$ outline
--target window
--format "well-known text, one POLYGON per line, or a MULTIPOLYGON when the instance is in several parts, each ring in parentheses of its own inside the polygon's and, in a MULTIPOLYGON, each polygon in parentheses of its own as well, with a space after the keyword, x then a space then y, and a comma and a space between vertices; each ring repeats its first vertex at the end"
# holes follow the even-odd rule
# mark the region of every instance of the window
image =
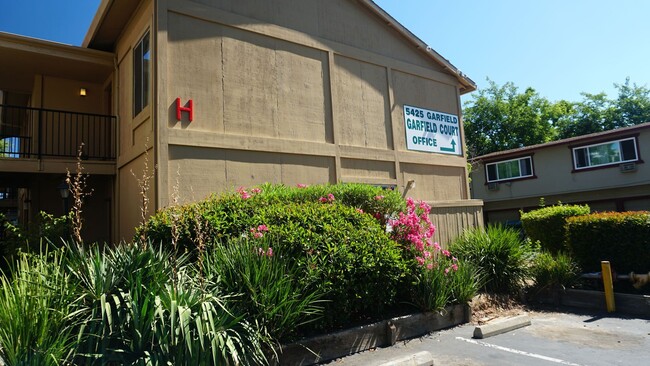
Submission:
POLYGON ((134 100, 133 113, 134 117, 140 113, 143 109, 149 105, 150 93, 150 75, 151 63, 150 40, 149 32, 147 32, 138 43, 134 49, 133 60, 133 76, 134 74, 133 93, 134 100))
POLYGON ((638 161, 636 142, 635 137, 630 138, 613 141, 575 148, 573 150, 574 166, 576 170, 594 167, 618 164, 624 162, 638 161))
POLYGON ((488 182, 495 182, 505 180, 509 180, 528 177, 533 177, 532 161, 532 157, 526 157, 493 163, 486 164, 488 182))

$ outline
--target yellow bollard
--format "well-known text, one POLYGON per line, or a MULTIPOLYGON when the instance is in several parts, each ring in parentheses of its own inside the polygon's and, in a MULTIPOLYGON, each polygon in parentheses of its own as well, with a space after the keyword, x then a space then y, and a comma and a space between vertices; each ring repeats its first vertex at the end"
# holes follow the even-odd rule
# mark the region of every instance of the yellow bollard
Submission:
POLYGON ((609 261, 601 261, 601 267, 605 296, 607 311, 610 312, 615 312, 615 301, 614 297, 612 276, 611 267, 609 261))

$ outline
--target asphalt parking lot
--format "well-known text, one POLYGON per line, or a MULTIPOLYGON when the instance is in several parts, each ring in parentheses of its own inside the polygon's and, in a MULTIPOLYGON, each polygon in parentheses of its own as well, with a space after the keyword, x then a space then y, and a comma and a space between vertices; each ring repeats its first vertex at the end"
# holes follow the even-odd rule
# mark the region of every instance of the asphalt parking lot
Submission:
POLYGON ((531 325, 503 334, 483 339, 472 339, 474 325, 466 324, 455 328, 433 333, 424 337, 399 343, 392 347, 369 351, 333 361, 328 365, 344 366, 378 365, 397 358, 411 355, 418 352, 427 351, 433 356, 434 365, 567 365, 579 366, 594 365, 650 365, 650 320, 611 316, 605 314, 575 314, 552 312, 530 312, 531 325))

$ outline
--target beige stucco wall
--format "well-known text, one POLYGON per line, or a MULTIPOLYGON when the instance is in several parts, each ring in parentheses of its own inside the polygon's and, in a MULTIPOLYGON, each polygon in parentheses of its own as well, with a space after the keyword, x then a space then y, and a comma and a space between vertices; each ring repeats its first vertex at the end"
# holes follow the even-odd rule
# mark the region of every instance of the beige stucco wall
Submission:
MULTIPOLYGON (((117 95, 115 108, 118 112, 118 147, 117 170, 117 204, 115 221, 119 224, 116 230, 116 240, 131 239, 134 233, 134 229, 141 221, 140 217, 141 197, 136 177, 142 178, 146 158, 150 168, 148 175, 154 176, 156 143, 154 137, 154 108, 155 102, 153 82, 151 87, 152 93, 149 106, 140 112, 137 116, 133 116, 133 50, 147 30, 151 30, 150 39, 153 60, 156 56, 154 46, 157 33, 153 29, 153 0, 143 1, 125 28, 116 44, 117 72, 114 89, 117 95), (146 148, 150 153, 145 155, 146 148)), ((155 200, 156 181, 152 178, 150 193, 152 212, 155 200)), ((155 73, 155 68, 152 64, 152 80, 155 73)))
POLYGON ((409 104, 460 116, 458 80, 442 71, 441 67, 357 2, 349 0, 311 1, 192 1, 170 0, 158 2, 158 84, 159 144, 158 207, 168 206, 173 185, 178 184, 186 199, 200 199, 211 193, 248 185, 272 182, 289 184, 351 182, 396 185, 401 191, 408 180, 416 179, 416 187, 408 193, 416 198, 436 202, 468 199, 465 157, 406 151, 403 105, 409 104), (191 98, 194 104, 194 121, 190 123, 185 112, 181 121, 176 121, 174 101, 178 96, 186 106, 191 98))

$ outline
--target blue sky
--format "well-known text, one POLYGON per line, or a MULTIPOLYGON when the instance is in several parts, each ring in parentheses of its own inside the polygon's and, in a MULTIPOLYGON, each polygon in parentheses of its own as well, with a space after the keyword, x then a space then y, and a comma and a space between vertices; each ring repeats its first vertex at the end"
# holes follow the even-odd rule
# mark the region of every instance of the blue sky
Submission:
MULTIPOLYGON (((613 83, 623 83, 628 76, 639 85, 650 86, 650 24, 647 18, 650 13, 650 0, 553 0, 533 1, 511 0, 464 0, 444 1, 422 0, 375 0, 378 4, 425 42, 440 53, 475 81, 479 87, 485 86, 487 77, 500 84, 511 81, 521 89, 530 86, 551 100, 566 99, 572 101, 581 100, 580 92, 597 93, 603 91, 615 98, 613 83)), ((99 4, 99 0, 0 0, 0 30, 75 45, 80 45, 99 4)))

